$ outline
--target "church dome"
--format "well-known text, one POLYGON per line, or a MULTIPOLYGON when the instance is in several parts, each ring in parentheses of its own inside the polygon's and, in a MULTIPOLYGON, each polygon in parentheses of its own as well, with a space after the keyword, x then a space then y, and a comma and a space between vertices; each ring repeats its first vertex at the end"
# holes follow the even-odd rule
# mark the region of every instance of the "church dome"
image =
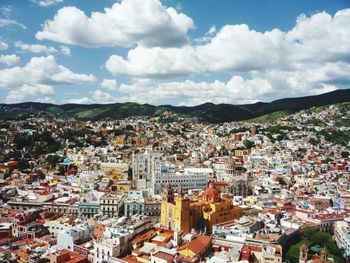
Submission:
POLYGON ((206 197, 210 197, 214 198, 220 196, 220 192, 217 189, 213 188, 208 188, 203 192, 203 196, 206 197))
POLYGON ((220 191, 219 191, 212 186, 210 183, 209 188, 208 188, 204 191, 202 197, 203 195, 204 200, 213 202, 217 202, 220 201, 220 191))

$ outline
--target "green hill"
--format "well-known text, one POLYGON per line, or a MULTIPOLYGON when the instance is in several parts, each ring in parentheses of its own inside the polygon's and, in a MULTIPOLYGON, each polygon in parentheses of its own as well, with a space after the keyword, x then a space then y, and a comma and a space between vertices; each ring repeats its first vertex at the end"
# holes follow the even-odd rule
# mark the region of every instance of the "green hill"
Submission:
POLYGON ((228 104, 219 104, 207 103, 192 107, 164 105, 157 106, 146 104, 131 103, 99 104, 82 105, 78 104, 70 104, 58 105, 42 103, 30 102, 14 104, 0 104, 1 119, 5 119, 22 118, 39 111, 44 111, 53 114, 59 114, 74 117, 81 120, 90 120, 95 121, 109 118, 114 119, 120 119, 132 116, 158 116, 164 112, 169 111, 190 117, 196 117, 201 121, 211 123, 220 123, 224 122, 245 120, 257 118, 261 121, 269 120, 305 109, 350 101, 350 89, 343 89, 319 95, 296 98, 289 98, 273 101, 269 103, 260 102, 253 104, 236 105, 228 104))

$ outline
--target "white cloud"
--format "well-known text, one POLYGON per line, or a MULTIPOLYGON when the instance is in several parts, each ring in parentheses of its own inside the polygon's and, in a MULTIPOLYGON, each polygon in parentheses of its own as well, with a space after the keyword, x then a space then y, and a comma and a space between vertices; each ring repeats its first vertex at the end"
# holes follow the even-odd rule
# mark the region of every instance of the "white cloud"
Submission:
POLYGON ((60 3, 61 3, 65 0, 31 0, 31 2, 38 5, 42 7, 47 7, 60 3))
POLYGON ((329 14, 325 12, 317 13, 310 17, 303 15, 299 16, 296 26, 287 34, 287 40, 294 44, 294 49, 291 56, 293 60, 300 61, 310 61, 314 62, 316 61, 321 62, 339 60, 345 60, 349 61, 350 51, 350 9, 344 9, 344 10, 337 11, 333 17, 329 14))
POLYGON ((5 18, 10 18, 12 13, 12 6, 8 5, 6 6, 2 6, 0 7, 0 11, 5 18))
POLYGON ((52 20, 46 21, 43 27, 42 31, 37 32, 36 38, 40 40, 46 39, 66 44, 79 45, 89 47, 116 46, 129 46, 136 43, 146 46, 181 46, 187 42, 187 33, 189 29, 193 28, 193 22, 191 18, 171 7, 166 8, 159 0, 124 0, 119 3, 115 3, 111 8, 105 8, 104 12, 93 12, 89 18, 82 10, 75 7, 65 7, 60 9, 52 20))
POLYGON ((95 103, 106 104, 111 103, 115 103, 117 101, 115 97, 114 97, 108 93, 104 92, 100 90, 95 90, 92 95, 92 98, 95 103))
POLYGON ((93 91, 90 99, 89 97, 75 98, 63 100, 64 103, 83 104, 90 104, 94 103, 101 104, 106 104, 115 103, 117 102, 117 98, 106 92, 104 92, 100 90, 97 90, 93 91))
POLYGON ((122 57, 115 55, 110 56, 106 63, 106 67, 108 71, 115 75, 122 74, 137 77, 171 77, 182 76, 201 72, 205 70, 204 65, 200 61, 193 47, 187 46, 180 48, 166 48, 166 49, 157 47, 149 48, 138 46, 136 48, 132 49, 128 52, 128 59, 123 59, 122 57))
POLYGON ((71 55, 71 51, 69 47, 61 45, 59 46, 60 48, 60 53, 64 55, 69 56, 71 55))
POLYGON ((17 65, 20 61, 20 57, 16 56, 18 55, 13 54, 11 55, 0 55, 0 63, 6 64, 8 66, 12 66, 17 65))
POLYGON ((7 96, 5 101, 8 103, 14 103, 26 101, 30 101, 29 96, 41 96, 54 95, 55 93, 53 86, 37 84, 35 85, 29 85, 25 84, 19 88, 10 91, 7 96))
POLYGON ((121 101, 132 101, 142 103, 160 104, 187 105, 197 105, 205 102, 222 103, 232 103, 236 102, 243 103, 247 103, 256 102, 256 95, 263 95, 271 89, 270 83, 262 79, 245 80, 239 76, 234 76, 227 82, 216 81, 209 83, 204 81, 198 82, 188 80, 181 82, 171 82, 159 83, 152 81, 144 81, 138 82, 128 85, 123 84, 119 87, 122 94, 121 101), (256 94, 256 89, 258 88, 259 94, 256 94), (241 93, 243 89, 245 93, 241 93))
POLYGON ((261 69, 275 67, 279 67, 285 63, 285 56, 281 56, 286 52, 289 44, 284 41, 285 37, 285 33, 281 32, 280 30, 276 29, 262 33, 252 30, 246 25, 226 25, 211 40, 211 41, 203 45, 194 46, 196 53, 200 60, 206 67, 206 71, 241 71, 261 69))
POLYGON ((214 26, 213 24, 205 34, 205 36, 198 38, 194 39, 195 42, 200 43, 205 43, 210 41, 213 37, 217 31, 215 24, 214 26))
POLYGON ((335 90, 336 86, 324 82, 320 83, 311 79, 311 77, 324 69, 317 70, 297 75, 293 72, 283 71, 273 71, 257 72, 247 79, 235 74, 229 81, 225 82, 221 81, 205 82, 206 81, 197 82, 189 80, 178 82, 179 81, 167 82, 158 82, 149 79, 137 80, 131 84, 121 84, 119 90, 121 94, 118 100, 125 102, 131 101, 140 103, 161 104, 184 105, 191 106, 201 104, 205 102, 239 104, 254 103, 263 99, 276 99, 284 97, 311 95, 319 94, 335 90))
POLYGON ((26 29, 26 26, 23 24, 15 20, 6 18, 0 18, 0 27, 6 27, 15 26, 19 27, 23 29, 26 29))
POLYGON ((243 71, 279 67, 286 63, 286 56, 281 56, 286 53, 288 46, 284 39, 285 34, 277 29, 264 33, 260 33, 250 29, 245 25, 236 25, 232 26, 224 26, 209 42, 202 45, 188 46, 177 48, 162 48, 158 47, 150 48, 138 46, 130 50, 126 59, 116 55, 110 56, 106 63, 106 68, 114 75, 120 74, 129 75, 135 77, 166 77, 183 76, 208 72, 237 71, 243 71))
POLYGON ((46 96, 48 97, 44 97, 40 98, 40 97, 36 99, 35 98, 35 102, 46 103, 51 103, 51 104, 55 103, 54 99, 52 97, 46 96))
POLYGON ((14 41, 14 46, 21 49, 23 51, 25 51, 39 54, 40 53, 44 53, 48 55, 51 54, 58 53, 58 52, 66 56, 70 56, 71 55, 70 48, 66 46, 60 45, 59 47, 59 51, 55 48, 51 46, 47 46, 39 44, 28 44, 24 43, 21 41, 16 41, 15 43, 14 41))
POLYGON ((103 80, 100 85, 103 89, 104 88, 111 90, 116 90, 117 88, 117 81, 113 79, 103 79, 103 80))
POLYGON ((63 101, 64 103, 75 104, 90 104, 94 102, 90 99, 91 98, 85 97, 81 98, 77 98, 69 99, 63 101))
POLYGON ((287 32, 276 29, 264 32, 258 32, 245 25, 226 25, 218 31, 214 28, 210 29, 205 36, 207 40, 198 44, 193 44, 180 47, 169 48, 137 46, 129 51, 126 58, 115 55, 110 56, 105 65, 108 71, 115 75, 122 74, 137 78, 153 78, 153 81, 138 81, 129 85, 120 84, 120 90, 124 93, 123 100, 153 103, 159 103, 163 101, 175 104, 181 103, 191 105, 209 100, 213 102, 241 103, 259 100, 269 100, 282 97, 308 95, 331 91, 337 88, 349 87, 350 81, 350 26, 350 9, 338 11, 333 17, 325 12, 315 14, 309 17, 303 16, 299 17, 294 28, 287 32), (177 77, 186 77, 194 75, 203 75, 207 73, 224 73, 234 76, 227 82, 215 81, 211 83, 187 81, 163 81, 177 77))
POLYGON ((137 77, 163 77, 186 76, 192 74, 198 74, 206 72, 248 72, 253 70, 280 69, 292 69, 296 63, 302 63, 330 62, 338 60, 350 61, 350 26, 350 9, 345 9, 337 12, 333 17, 326 13, 319 13, 309 17, 299 17, 294 28, 288 32, 284 32, 277 29, 261 33, 251 29, 246 25, 226 25, 217 32, 215 28, 211 28, 205 36, 211 35, 210 41, 196 45, 189 45, 177 48, 146 47, 138 46, 128 52, 127 58, 115 55, 110 56, 106 63, 106 67, 113 75, 122 74, 137 77))
POLYGON ((58 64, 53 56, 51 55, 46 57, 33 57, 24 67, 18 67, 20 66, 0 70, 0 89, 9 89, 11 90, 8 95, 6 101, 16 102, 17 101, 29 100, 27 96, 43 96, 52 95, 54 91, 53 85, 66 84, 81 84, 94 82, 96 79, 93 75, 81 74, 75 73, 63 66, 58 64))
POLYGON ((15 20, 11 19, 12 10, 12 6, 8 5, 6 6, 1 6, 0 8, 0 12, 2 15, 2 17, 0 19, 0 27, 8 27, 15 26, 19 27, 23 29, 26 29, 26 26, 23 24, 15 20))
POLYGON ((6 43, 0 40, 0 51, 2 51, 8 49, 9 45, 6 43))
POLYGON ((51 46, 47 46, 38 44, 26 44, 20 41, 16 41, 14 44, 14 46, 21 49, 21 50, 30 52, 35 53, 45 53, 47 54, 54 53, 58 52, 56 51, 58 50, 51 46))

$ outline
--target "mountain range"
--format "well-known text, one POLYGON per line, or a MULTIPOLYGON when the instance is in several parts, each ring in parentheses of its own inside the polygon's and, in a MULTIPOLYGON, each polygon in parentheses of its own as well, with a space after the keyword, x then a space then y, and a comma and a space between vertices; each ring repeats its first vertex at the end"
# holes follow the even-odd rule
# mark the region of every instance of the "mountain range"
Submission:
POLYGON ((68 104, 58 105, 46 103, 31 102, 27 102, 15 104, 0 104, 0 119, 8 119, 17 118, 42 111, 61 115, 74 117, 81 120, 90 120, 95 121, 109 118, 114 119, 120 119, 132 116, 158 116, 167 111, 190 117, 196 117, 201 121, 211 123, 216 123, 246 120, 277 112, 292 113, 305 109, 339 103, 350 102, 350 89, 341 89, 319 95, 294 98, 288 98, 276 100, 268 103, 264 102, 259 102, 252 104, 235 105, 229 104, 219 104, 207 103, 196 106, 186 107, 188 106, 179 106, 163 105, 157 106, 146 104, 131 103, 97 104, 82 105, 80 104, 68 104))

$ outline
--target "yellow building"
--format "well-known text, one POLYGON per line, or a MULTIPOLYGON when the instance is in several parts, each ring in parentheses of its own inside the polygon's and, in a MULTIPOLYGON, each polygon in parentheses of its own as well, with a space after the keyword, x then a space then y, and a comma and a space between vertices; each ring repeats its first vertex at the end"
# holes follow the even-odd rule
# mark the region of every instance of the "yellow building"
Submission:
POLYGON ((163 199, 161 203, 161 224, 166 227, 172 230, 177 231, 183 231, 187 233, 191 231, 190 218, 190 199, 186 198, 181 194, 175 195, 172 188, 170 184, 168 183, 163 193, 163 199))
POLYGON ((222 199, 220 196, 220 192, 210 184, 209 186, 197 200, 191 200, 181 192, 175 195, 170 184, 167 184, 163 194, 163 200, 161 204, 161 216, 160 221, 161 225, 175 231, 183 231, 187 233, 191 231, 191 229, 211 231, 213 225, 239 218, 244 214, 242 209, 232 204, 232 200, 226 199, 222 199))

